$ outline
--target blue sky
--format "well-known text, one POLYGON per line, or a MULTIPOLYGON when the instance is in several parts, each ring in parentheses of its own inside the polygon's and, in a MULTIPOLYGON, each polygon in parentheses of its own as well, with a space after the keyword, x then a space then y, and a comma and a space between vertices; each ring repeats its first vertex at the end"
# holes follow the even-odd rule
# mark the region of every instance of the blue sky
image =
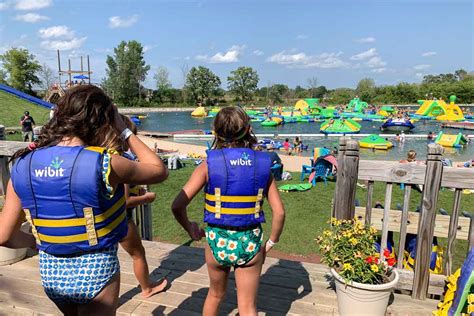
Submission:
POLYGON ((161 65, 168 68, 173 86, 180 87, 183 83, 182 68, 200 65, 208 67, 221 77, 224 88, 230 71, 240 66, 250 66, 258 71, 260 78, 259 86, 276 83, 307 86, 307 78, 317 77, 319 84, 332 88, 339 87, 354 87, 361 78, 371 77, 379 84, 393 84, 401 81, 419 82, 423 75, 450 72, 460 68, 473 71, 473 21, 474 17, 473 0, 439 0, 317 1, 163 1, 141 0, 132 1, 88 0, 84 1, 34 0, 0 0, 0 53, 11 47, 25 47, 33 53, 41 63, 46 63, 56 72, 56 47, 62 50, 62 64, 66 66, 68 56, 72 59, 73 69, 80 66, 80 55, 90 55, 94 81, 99 82, 105 75, 105 58, 121 40, 137 40, 145 46, 145 61, 152 67, 145 86, 152 87, 154 70, 161 65))

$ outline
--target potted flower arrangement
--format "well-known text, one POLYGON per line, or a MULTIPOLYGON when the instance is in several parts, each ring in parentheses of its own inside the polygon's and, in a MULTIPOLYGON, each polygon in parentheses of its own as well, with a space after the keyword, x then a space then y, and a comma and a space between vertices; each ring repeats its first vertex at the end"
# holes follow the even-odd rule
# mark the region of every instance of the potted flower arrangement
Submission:
POLYGON ((390 295, 399 280, 399 274, 393 267, 397 261, 394 257, 390 258, 388 249, 384 251, 385 260, 380 260, 375 244, 377 230, 372 227, 364 226, 359 220, 342 220, 332 219, 330 229, 324 231, 316 240, 323 257, 322 261, 331 267, 331 272, 334 277, 340 315, 385 315, 390 295))

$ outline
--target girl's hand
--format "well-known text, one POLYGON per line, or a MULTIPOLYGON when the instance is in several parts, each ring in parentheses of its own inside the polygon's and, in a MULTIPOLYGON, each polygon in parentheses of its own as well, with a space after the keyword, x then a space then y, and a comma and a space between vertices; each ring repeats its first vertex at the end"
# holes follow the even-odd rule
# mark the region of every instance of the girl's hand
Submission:
POLYGON ((198 241, 202 239, 203 236, 205 236, 205 234, 204 230, 199 227, 198 223, 194 222, 190 222, 189 227, 188 225, 187 231, 189 235, 194 241, 198 241))
POLYGON ((127 127, 126 123, 124 122, 118 111, 118 110, 117 106, 114 106, 114 111, 113 116, 114 114, 113 126, 118 134, 119 136, 127 127))
POLYGON ((273 249, 273 246, 267 241, 265 244, 265 255, 271 250, 273 249))
POLYGON ((142 196, 144 196, 146 203, 150 203, 154 201, 156 198, 156 193, 152 192, 147 192, 142 196))

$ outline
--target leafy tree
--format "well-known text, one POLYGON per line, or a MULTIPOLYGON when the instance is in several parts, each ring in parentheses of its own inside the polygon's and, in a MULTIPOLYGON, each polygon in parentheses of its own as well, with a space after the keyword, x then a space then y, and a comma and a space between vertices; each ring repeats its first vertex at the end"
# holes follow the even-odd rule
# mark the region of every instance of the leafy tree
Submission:
POLYGON ((141 84, 146 78, 147 74, 151 67, 145 63, 143 48, 139 42, 133 40, 128 42, 122 41, 114 50, 114 55, 112 56, 108 55, 106 60, 107 66, 107 76, 105 83, 107 90, 111 92, 116 102, 123 104, 127 103, 134 104, 139 104, 131 101, 137 98, 141 100, 141 84))
POLYGON ((349 88, 338 88, 329 92, 328 99, 329 102, 333 104, 347 104, 351 99, 355 97, 356 94, 354 90, 349 88))
POLYGON ((273 104, 278 103, 282 103, 284 98, 288 98, 290 91, 290 90, 287 85, 281 84, 274 84, 269 88, 268 95, 269 99, 273 104))
POLYGON ((324 96, 327 92, 328 91, 326 87, 324 86, 320 86, 315 89, 314 90, 312 96, 314 98, 320 98, 324 97, 324 96))
POLYGON ((371 102, 375 95, 375 83, 373 79, 367 78, 365 78, 360 80, 357 86, 356 91, 357 94, 361 100, 367 102, 371 102))
POLYGON ((6 72, 2 69, 0 69, 0 83, 3 84, 7 84, 7 76, 6 72))
POLYGON ((308 91, 299 85, 297 85, 294 90, 295 97, 299 99, 308 98, 308 91))
POLYGON ((171 93, 171 83, 169 79, 169 74, 168 70, 164 67, 159 67, 156 72, 154 76, 154 78, 156 81, 156 87, 157 89, 155 93, 154 98, 160 103, 164 103, 165 99, 170 97, 171 93))
POLYGON ((211 103, 212 98, 218 94, 218 90, 221 83, 220 78, 216 75, 209 69, 200 65, 199 67, 192 67, 188 74, 187 74, 185 87, 188 103, 192 104, 203 103, 207 105, 211 103))
POLYGON ((34 55, 29 53, 28 49, 17 48, 13 48, 0 55, 0 60, 3 64, 3 69, 7 76, 7 83, 14 88, 22 91, 31 93, 33 85, 40 84, 41 82, 37 75, 41 68, 40 64, 36 60, 34 55))
POLYGON ((41 80, 41 86, 43 90, 47 90, 53 85, 55 78, 53 70, 45 63, 43 63, 39 72, 39 76, 41 80))
POLYGON ((235 70, 231 71, 231 75, 227 79, 229 92, 235 96, 236 100, 242 101, 245 103, 252 101, 255 92, 256 92, 259 79, 257 72, 250 67, 240 67, 235 70))

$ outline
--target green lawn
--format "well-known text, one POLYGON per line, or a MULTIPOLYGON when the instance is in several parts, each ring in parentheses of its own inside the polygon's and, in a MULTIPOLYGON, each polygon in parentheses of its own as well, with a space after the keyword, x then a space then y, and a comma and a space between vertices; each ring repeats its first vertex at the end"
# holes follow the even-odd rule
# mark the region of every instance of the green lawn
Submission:
MULTIPOLYGON (((330 216, 330 208, 335 186, 335 182, 329 182, 327 186, 318 182, 317 186, 306 192, 281 193, 286 210, 286 219, 285 228, 277 249, 289 254, 305 255, 318 253, 314 238, 327 226, 327 222, 330 216)), ((189 237, 175 220, 171 212, 171 203, 191 174, 194 168, 189 165, 183 169, 170 171, 170 176, 166 182, 152 186, 152 190, 157 193, 157 199, 153 204, 153 215, 154 235, 158 240, 181 244, 189 241, 189 237)), ((193 201, 188 209, 189 218, 202 223, 203 195, 201 192, 193 201)), ((452 207, 454 193, 444 189, 440 194, 438 206, 449 211, 452 207)), ((456 241, 455 267, 460 266, 466 254, 467 248, 467 242, 456 241)), ((474 195, 463 195, 461 209, 474 213, 474 195)), ((396 207, 397 203, 403 204, 403 191, 397 187, 393 187, 392 210, 396 207)), ((375 185, 374 194, 374 203, 377 199, 383 203, 385 188, 381 183, 375 185)), ((414 210, 419 203, 421 195, 416 192, 412 192, 411 209, 414 210)), ((266 206, 267 223, 263 227, 268 236, 270 229, 271 213, 266 206)), ((358 188, 357 197, 362 206, 365 201, 366 190, 358 188)), ((293 173, 294 180, 285 183, 298 183, 300 173, 293 173)), ((446 244, 446 240, 441 240, 441 244, 446 244)))
POLYGON ((3 91, 0 91, 0 125, 3 125, 7 127, 16 127, 20 126, 19 122, 22 115, 23 115, 24 111, 29 110, 30 114, 34 119, 37 125, 41 125, 45 123, 49 118, 49 110, 35 104, 22 99, 12 95, 3 91))

